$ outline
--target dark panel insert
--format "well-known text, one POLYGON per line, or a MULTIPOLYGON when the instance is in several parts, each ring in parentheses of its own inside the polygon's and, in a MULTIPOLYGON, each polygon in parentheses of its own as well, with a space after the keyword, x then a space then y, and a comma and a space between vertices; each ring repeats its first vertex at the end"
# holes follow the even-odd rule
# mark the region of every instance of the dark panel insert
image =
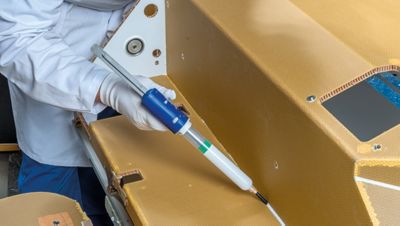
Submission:
POLYGON ((400 123, 400 80, 398 74, 394 73, 382 73, 371 77, 324 102, 322 105, 332 114, 350 131, 361 141, 368 141, 388 130, 396 126, 400 123))

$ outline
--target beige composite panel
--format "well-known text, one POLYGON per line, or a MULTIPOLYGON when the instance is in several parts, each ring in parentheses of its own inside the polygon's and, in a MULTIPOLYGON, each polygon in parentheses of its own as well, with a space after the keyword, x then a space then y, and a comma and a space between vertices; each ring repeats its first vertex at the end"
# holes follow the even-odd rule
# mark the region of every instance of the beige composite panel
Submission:
MULTIPOLYGON (((127 209, 135 225, 278 225, 275 219, 263 204, 254 196, 249 193, 242 191, 213 166, 203 155, 180 136, 169 133, 142 131, 136 128, 123 116, 94 122, 90 126, 92 141, 96 149, 102 157, 108 172, 119 174, 135 170, 140 170, 144 180, 128 183, 123 186, 128 200, 127 209)), ((193 123, 203 135, 207 137, 217 146, 223 149, 215 137, 174 86, 178 95, 176 103, 181 103, 188 109, 193 123)), ((155 78, 159 83, 169 87, 174 87, 166 76, 155 78)))
MULTIPOLYGON (((332 115, 319 102, 307 103, 306 97, 313 94, 318 98, 376 67, 395 62, 400 53, 400 46, 396 44, 400 38, 400 32, 396 31, 399 14, 394 13, 398 5, 397 1, 350 1, 226 0, 195 0, 189 1, 169 0, 167 6, 167 29, 168 75, 211 129, 219 140, 240 165, 254 180, 257 187, 266 195, 287 225, 368 225, 380 223, 369 202, 364 202, 365 191, 359 191, 353 177, 361 172, 373 176, 360 168, 381 165, 379 172, 386 182, 398 183, 396 167, 400 166, 399 125, 367 142, 361 142, 354 136, 332 115), (375 153, 370 147, 374 144, 381 144, 383 149, 375 153), (354 20, 354 10, 362 10, 354 20)), ((384 200, 374 199, 372 205, 383 204, 384 200)))
POLYGON ((374 213, 377 220, 381 225, 385 226, 398 225, 400 221, 400 216, 399 212, 400 206, 400 191, 392 189, 374 185, 363 183, 358 184, 365 193, 364 199, 367 203, 371 203, 371 209, 374 213))
POLYGON ((59 221, 60 225, 90 226, 91 224, 88 217, 86 215, 82 210, 79 204, 75 201, 64 196, 52 193, 42 192, 37 192, 33 193, 27 193, 0 199, 0 225, 11 226, 20 226, 24 225, 41 226, 53 226, 53 221, 59 221))

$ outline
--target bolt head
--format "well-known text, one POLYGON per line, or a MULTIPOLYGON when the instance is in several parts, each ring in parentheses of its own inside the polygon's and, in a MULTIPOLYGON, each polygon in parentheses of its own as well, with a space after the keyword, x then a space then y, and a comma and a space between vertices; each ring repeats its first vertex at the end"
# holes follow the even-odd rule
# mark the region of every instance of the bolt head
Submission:
POLYGON ((131 39, 127 44, 126 49, 128 53, 135 56, 140 54, 143 50, 144 48, 144 44, 142 40, 137 38, 133 38, 135 39, 131 39))

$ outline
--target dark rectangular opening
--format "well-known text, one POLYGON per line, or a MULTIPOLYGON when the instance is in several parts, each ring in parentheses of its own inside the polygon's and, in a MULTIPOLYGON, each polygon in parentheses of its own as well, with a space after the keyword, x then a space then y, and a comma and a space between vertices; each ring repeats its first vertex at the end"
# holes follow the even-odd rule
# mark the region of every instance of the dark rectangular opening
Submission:
POLYGON ((396 126, 400 123, 400 79, 398 74, 394 72, 392 73, 383 73, 375 75, 352 87, 344 91, 322 103, 323 106, 332 114, 350 131, 361 141, 368 141, 388 130, 396 126))

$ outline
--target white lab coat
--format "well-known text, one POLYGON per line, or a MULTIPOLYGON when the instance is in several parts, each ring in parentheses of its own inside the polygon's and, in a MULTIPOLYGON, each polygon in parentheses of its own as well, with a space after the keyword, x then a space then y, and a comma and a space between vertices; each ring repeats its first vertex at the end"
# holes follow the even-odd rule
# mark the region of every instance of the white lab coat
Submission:
POLYGON ((106 34, 116 28, 122 19, 123 9, 130 0, 74 0, 75 4, 68 3, 61 0, 0 0, 0 72, 8 78, 19 146, 29 157, 41 163, 62 166, 89 166, 89 162, 84 153, 84 148, 72 123, 73 111, 87 112, 87 116, 99 113, 106 106, 95 102, 95 97, 104 78, 109 75, 109 71, 88 61, 91 56, 90 47, 95 43, 99 44, 105 39, 106 34))

